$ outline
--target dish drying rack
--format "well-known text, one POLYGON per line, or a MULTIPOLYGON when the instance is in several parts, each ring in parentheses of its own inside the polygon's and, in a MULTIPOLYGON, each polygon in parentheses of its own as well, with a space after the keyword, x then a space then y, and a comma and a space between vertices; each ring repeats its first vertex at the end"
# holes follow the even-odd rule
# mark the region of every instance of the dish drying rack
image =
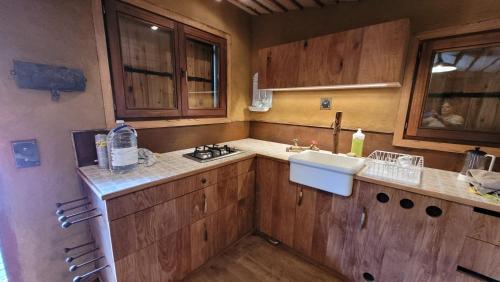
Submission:
POLYGON ((424 164, 424 158, 421 156, 417 156, 377 150, 369 155, 366 160, 366 168, 364 172, 365 174, 376 177, 414 185, 420 184, 422 171, 424 164))

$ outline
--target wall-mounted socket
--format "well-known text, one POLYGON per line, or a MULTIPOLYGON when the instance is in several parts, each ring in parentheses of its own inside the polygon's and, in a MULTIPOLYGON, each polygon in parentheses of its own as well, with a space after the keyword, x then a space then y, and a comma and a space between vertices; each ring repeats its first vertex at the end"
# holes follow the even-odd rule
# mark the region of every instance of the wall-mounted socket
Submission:
POLYGON ((320 98, 320 110, 331 110, 332 108, 332 98, 330 97, 322 97, 324 98, 320 98))
POLYGON ((12 148, 17 168, 24 168, 36 166, 40 166, 40 160, 38 148, 36 139, 32 139, 30 140, 24 140, 12 141, 12 148))

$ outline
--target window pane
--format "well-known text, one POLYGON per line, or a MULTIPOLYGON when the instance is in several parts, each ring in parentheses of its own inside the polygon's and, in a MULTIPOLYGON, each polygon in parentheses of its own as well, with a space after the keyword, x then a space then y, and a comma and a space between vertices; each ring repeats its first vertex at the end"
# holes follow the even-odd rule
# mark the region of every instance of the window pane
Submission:
POLYGON ((189 109, 202 109, 219 108, 219 50, 218 46, 191 39, 187 39, 186 45, 187 67, 188 101, 189 109))
POLYGON ((176 102, 174 81, 173 33, 168 29, 156 26, 125 15, 119 15, 119 22, 120 38, 122 61, 124 68, 124 85, 126 105, 128 109, 172 109, 176 108, 176 102))
POLYGON ((457 129, 475 131, 500 132, 500 45, 450 51, 436 52, 433 57, 433 62, 424 110, 421 123, 421 127, 447 129, 457 129))

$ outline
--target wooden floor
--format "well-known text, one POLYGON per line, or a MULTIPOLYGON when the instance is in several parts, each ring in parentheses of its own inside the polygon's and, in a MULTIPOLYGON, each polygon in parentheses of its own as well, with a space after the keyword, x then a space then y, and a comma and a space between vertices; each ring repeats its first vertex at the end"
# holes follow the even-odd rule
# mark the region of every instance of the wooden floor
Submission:
POLYGON ((252 235, 246 237, 217 257, 213 258, 199 269, 184 279, 184 281, 201 281, 205 282, 216 281, 221 282, 252 281, 298 281, 302 282, 307 281, 327 281, 331 282, 344 281, 333 273, 312 264, 289 252, 278 246, 273 246, 260 237, 252 235))

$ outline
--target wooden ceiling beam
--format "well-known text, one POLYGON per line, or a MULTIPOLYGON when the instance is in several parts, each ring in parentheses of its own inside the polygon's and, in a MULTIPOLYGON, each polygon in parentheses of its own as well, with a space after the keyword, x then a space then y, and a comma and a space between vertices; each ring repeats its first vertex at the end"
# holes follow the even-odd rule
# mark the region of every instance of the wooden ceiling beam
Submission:
POLYGON ((233 1, 238 3, 239 5, 244 7, 249 10, 251 10, 254 14, 259 15, 263 14, 261 13, 256 9, 247 4, 240 0, 233 0, 233 1))
POLYGON ((273 13, 275 12, 267 6, 262 3, 258 0, 251 0, 255 3, 260 7, 267 11, 268 12, 272 14, 273 13))
POLYGON ((303 10, 304 8, 305 7, 296 0, 290 0, 299 10, 303 10))
POLYGON ((271 0, 271 2, 277 6, 284 12, 288 12, 288 9, 282 4, 277 0, 271 0))
POLYGON ((475 57, 474 58, 466 69, 465 71, 469 71, 473 66, 479 59, 483 54, 485 50, 483 50, 485 49, 481 50, 477 56, 475 57))
POLYGON ((317 5, 320 7, 324 7, 326 5, 320 0, 314 0, 314 1, 316 4, 317 5))
POLYGON ((494 65, 498 62, 500 61, 500 57, 498 58, 497 58, 494 60, 489 64, 485 67, 480 70, 481 71, 483 71, 494 65))

